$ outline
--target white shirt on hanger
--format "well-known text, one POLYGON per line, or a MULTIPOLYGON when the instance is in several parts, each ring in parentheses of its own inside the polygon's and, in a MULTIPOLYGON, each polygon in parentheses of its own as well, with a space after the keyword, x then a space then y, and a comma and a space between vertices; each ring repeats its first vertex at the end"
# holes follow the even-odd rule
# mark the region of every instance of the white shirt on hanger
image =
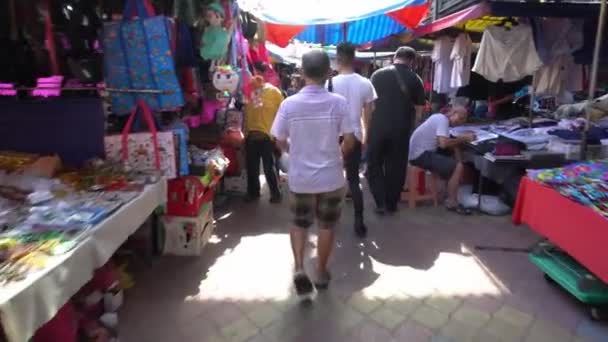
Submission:
POLYGON ((551 95, 558 96, 562 94, 566 89, 570 71, 574 66, 574 59, 570 54, 565 54, 559 57, 554 58, 552 63, 543 66, 534 74, 533 83, 536 95, 551 95))
POLYGON ((450 86, 450 82, 453 64, 453 62, 450 57, 454 43, 446 36, 442 36, 435 40, 431 58, 434 63, 434 69, 433 90, 440 94, 444 94, 452 92, 454 89, 450 86))
POLYGON ((543 65, 537 53, 532 34, 532 30, 530 26, 525 24, 520 24, 510 28, 491 26, 484 31, 478 54, 474 66, 472 70, 492 82, 496 82, 502 79, 505 82, 512 82, 517 81, 526 76, 531 75, 543 65))
POLYGON ((451 52, 450 58, 453 62, 450 84, 451 88, 460 88, 468 85, 470 80, 472 46, 472 42, 468 34, 462 33, 457 37, 451 52))

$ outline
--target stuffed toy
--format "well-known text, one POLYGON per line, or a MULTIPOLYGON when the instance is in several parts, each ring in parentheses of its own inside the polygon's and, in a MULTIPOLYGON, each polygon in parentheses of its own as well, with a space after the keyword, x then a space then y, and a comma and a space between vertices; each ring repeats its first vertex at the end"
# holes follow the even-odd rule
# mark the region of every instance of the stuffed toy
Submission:
POLYGON ((258 75, 251 78, 250 81, 251 97, 249 100, 252 105, 257 108, 263 106, 262 98, 262 94, 264 87, 265 83, 266 83, 263 77, 258 75))
POLYGON ((225 59, 227 53, 229 40, 229 34, 223 26, 225 15, 223 7, 217 2, 212 2, 207 8, 205 15, 207 25, 201 39, 200 55, 204 60, 219 61, 225 59))
POLYGON ((239 111, 235 110, 226 110, 226 127, 222 137, 222 141, 228 146, 238 148, 243 144, 244 139, 244 135, 242 131, 243 123, 243 113, 239 111))
POLYGON ((215 70, 213 77, 213 86, 220 92, 217 95, 218 100, 222 101, 228 99, 235 93, 238 88, 240 77, 239 79, 239 74, 228 65, 218 66, 215 70))

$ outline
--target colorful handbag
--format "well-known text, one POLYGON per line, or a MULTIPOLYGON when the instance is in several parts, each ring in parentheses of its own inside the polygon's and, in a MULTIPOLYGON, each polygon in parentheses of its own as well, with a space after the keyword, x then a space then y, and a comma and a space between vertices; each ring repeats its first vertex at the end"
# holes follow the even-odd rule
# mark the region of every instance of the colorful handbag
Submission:
POLYGON ((145 171, 156 170, 161 171, 162 175, 169 179, 177 177, 176 154, 174 135, 173 131, 158 132, 150 109, 143 100, 139 100, 132 112, 123 130, 122 134, 118 135, 106 136, 104 140, 106 159, 118 162, 123 162, 132 169, 140 171, 145 171), (140 109, 149 128, 150 132, 130 133, 133 123, 138 112, 140 109))
POLYGON ((107 23, 104 27, 104 53, 105 79, 108 88, 114 88, 111 92, 112 109, 115 114, 127 114, 134 108, 137 101, 142 100, 153 110, 175 110, 183 106, 184 102, 182 91, 176 75, 172 51, 170 22, 163 16, 154 16, 154 11, 148 0, 127 0, 122 21, 107 23))

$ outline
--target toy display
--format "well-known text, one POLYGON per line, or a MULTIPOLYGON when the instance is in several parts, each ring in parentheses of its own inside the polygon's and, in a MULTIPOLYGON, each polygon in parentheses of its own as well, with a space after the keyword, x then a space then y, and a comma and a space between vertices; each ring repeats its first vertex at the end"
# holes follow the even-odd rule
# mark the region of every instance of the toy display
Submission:
POLYGON ((250 101, 253 105, 254 107, 258 107, 258 108, 263 106, 262 97, 262 93, 265 83, 265 79, 261 76, 254 76, 254 77, 250 79, 251 97, 250 101))
POLYGON ((208 25, 205 29, 201 39, 200 56, 206 60, 216 61, 225 59, 227 52, 229 40, 230 39, 229 34, 223 26, 225 17, 225 13, 223 7, 217 2, 212 2, 207 8, 205 15, 205 19, 208 25))
POLYGON ((201 179, 203 185, 207 187, 214 186, 224 174, 230 162, 224 154, 221 148, 217 148, 212 150, 202 150, 194 146, 190 146, 190 153, 193 165, 205 168, 205 173, 201 179))
POLYGON ((237 72, 233 70, 231 66, 218 66, 215 71, 213 75, 213 85, 220 93, 217 94, 217 99, 222 102, 226 104, 231 97, 236 91, 238 89, 239 81, 239 76, 237 72))
POLYGON ((156 182, 160 179, 160 175, 140 173, 128 173, 122 166, 100 160, 91 160, 82 169, 60 172, 61 160, 56 156, 49 157, 2 152, 0 158, 0 283, 23 279, 29 272, 44 268, 50 257, 69 251, 91 233, 91 229, 123 205, 135 199, 145 184, 156 182))
POLYGON ((603 216, 608 218, 608 161, 589 161, 576 163, 560 168, 533 170, 528 170, 528 177, 536 181, 550 186, 558 191, 563 195, 581 204, 589 207, 603 216))

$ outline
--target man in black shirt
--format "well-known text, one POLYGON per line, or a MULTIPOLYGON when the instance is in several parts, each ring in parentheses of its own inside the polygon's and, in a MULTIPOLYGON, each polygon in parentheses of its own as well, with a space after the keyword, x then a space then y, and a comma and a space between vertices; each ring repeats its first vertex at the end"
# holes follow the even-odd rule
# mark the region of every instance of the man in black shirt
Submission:
POLYGON ((378 96, 372 116, 367 145, 368 168, 367 175, 369 184, 377 206, 377 212, 382 215, 385 211, 396 212, 405 180, 410 136, 415 126, 420 122, 425 102, 425 95, 422 81, 419 76, 412 71, 413 64, 416 58, 416 51, 409 47, 400 47, 394 55, 394 65, 377 70, 372 76, 371 80, 376 90, 378 96))

